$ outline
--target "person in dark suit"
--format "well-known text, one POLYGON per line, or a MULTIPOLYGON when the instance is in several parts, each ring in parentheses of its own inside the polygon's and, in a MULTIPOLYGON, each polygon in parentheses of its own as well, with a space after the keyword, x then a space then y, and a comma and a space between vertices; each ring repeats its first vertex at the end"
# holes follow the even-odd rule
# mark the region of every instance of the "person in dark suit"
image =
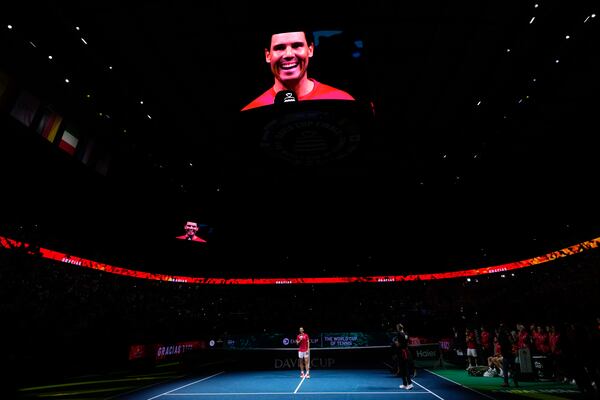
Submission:
POLYGON ((509 387, 509 374, 513 381, 515 387, 519 387, 518 379, 519 373, 519 368, 516 364, 516 355, 513 337, 504 324, 501 323, 498 336, 498 341, 502 358, 503 383, 502 387, 509 387))
POLYGON ((403 383, 399 387, 403 389, 412 390, 413 386, 411 378, 412 358, 408 347, 409 341, 409 336, 405 331, 403 326, 400 322, 397 326, 397 335, 394 339, 394 344, 397 356, 398 374, 402 377, 403 383))

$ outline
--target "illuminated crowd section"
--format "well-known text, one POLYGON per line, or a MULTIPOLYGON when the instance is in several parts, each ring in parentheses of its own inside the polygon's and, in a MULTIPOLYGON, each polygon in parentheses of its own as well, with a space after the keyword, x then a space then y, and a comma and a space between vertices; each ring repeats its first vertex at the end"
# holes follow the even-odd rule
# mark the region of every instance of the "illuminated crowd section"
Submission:
POLYGON ((362 282, 367 283, 401 282, 406 281, 424 281, 478 276, 506 272, 528 267, 537 266, 561 258, 581 253, 599 247, 600 237, 589 240, 535 257, 527 259, 488 267, 446 272, 419 274, 396 275, 356 276, 316 277, 300 277, 288 278, 284 277, 266 278, 228 278, 181 276, 153 273, 111 265, 44 248, 35 248, 27 243, 0 236, 0 247, 5 249, 18 248, 22 249, 33 255, 37 255, 48 259, 114 274, 144 279, 182 283, 220 285, 277 285, 300 284, 329 284, 362 282))
MULTIPOLYGON (((600 254, 597 244, 600 238, 537 258, 535 262, 518 263, 523 268, 501 271, 509 266, 497 266, 494 272, 454 279, 413 279, 389 283, 321 284, 275 284, 275 280, 258 280, 274 284, 191 284, 170 279, 139 279, 144 273, 128 269, 129 274, 107 273, 112 267, 88 262, 38 248, 28 239, 29 244, 0 237, 0 289, 6 333, 7 381, 18 387, 63 380, 67 377, 97 374, 103 371, 125 370, 146 371, 164 361, 170 364, 177 361, 177 371, 195 372, 198 365, 228 357, 231 351, 260 352, 278 358, 244 363, 256 368, 285 369, 293 368, 281 352, 293 354, 293 341, 299 326, 303 326, 317 342, 313 343, 316 357, 347 357, 332 352, 342 351, 354 361, 357 354, 341 347, 377 348, 377 353, 364 354, 365 363, 380 352, 398 322, 402 322, 412 338, 419 338, 419 344, 437 343, 447 365, 458 365, 464 372, 465 360, 452 347, 465 341, 452 338, 455 332, 465 332, 465 328, 496 327, 501 321, 509 326, 554 325, 565 333, 572 323, 596 329, 597 321, 600 254), (217 352, 194 352, 201 348, 217 352), (544 268, 524 268, 527 264, 544 268)), ((329 368, 318 363, 315 368, 329 368)))

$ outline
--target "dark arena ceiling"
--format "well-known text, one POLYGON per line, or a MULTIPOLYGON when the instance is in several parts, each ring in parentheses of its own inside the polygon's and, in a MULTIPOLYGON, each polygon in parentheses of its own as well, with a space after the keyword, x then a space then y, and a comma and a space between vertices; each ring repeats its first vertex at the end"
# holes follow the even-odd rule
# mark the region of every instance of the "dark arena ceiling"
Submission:
POLYGON ((597 187, 598 153, 597 141, 600 82, 599 4, 588 1, 539 1, 448 2, 306 1, 287 6, 249 2, 239 5, 220 2, 44 2, 16 5, 0 14, 1 71, 8 77, 15 97, 23 88, 60 113, 79 134, 81 145, 92 136, 110 156, 103 169, 84 164, 9 117, 11 96, 2 102, 3 233, 20 234, 45 246, 119 266, 192 275, 246 276, 321 275, 433 272, 489 266, 529 258, 600 236, 597 187), (345 88, 374 110, 353 153, 312 164, 266 159, 249 138, 257 138, 253 125, 240 123, 239 109, 272 84, 259 33, 288 22, 305 24, 321 34, 309 75, 345 88), (209 244, 194 247, 172 241, 188 219, 197 219, 209 244))

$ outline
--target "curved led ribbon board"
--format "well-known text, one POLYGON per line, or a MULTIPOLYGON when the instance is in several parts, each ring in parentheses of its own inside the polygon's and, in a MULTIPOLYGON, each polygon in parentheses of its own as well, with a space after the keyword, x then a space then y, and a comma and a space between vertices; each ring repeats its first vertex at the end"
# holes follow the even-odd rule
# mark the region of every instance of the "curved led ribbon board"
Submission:
POLYGON ((323 277, 269 278, 229 278, 181 276, 153 273, 113 266, 64 253, 43 248, 34 248, 26 243, 0 236, 0 249, 21 249, 32 255, 61 262, 114 274, 144 279, 194 284, 233 285, 252 285, 319 284, 356 283, 362 282, 373 283, 435 280, 478 276, 515 270, 538 265, 561 258, 581 253, 588 250, 598 248, 600 244, 600 237, 583 242, 533 258, 489 267, 437 273, 398 275, 323 277))

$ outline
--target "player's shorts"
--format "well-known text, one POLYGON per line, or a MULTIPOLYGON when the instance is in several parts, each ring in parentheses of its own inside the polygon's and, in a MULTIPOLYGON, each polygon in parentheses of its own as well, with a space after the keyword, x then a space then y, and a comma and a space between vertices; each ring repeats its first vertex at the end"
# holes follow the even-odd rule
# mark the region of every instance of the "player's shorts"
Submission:
POLYGON ((467 351, 467 356, 470 357, 477 357, 477 350, 473 348, 468 348, 467 351))
POLYGON ((304 351, 306 352, 299 351, 298 354, 299 358, 308 358, 309 356, 309 351, 304 351))

